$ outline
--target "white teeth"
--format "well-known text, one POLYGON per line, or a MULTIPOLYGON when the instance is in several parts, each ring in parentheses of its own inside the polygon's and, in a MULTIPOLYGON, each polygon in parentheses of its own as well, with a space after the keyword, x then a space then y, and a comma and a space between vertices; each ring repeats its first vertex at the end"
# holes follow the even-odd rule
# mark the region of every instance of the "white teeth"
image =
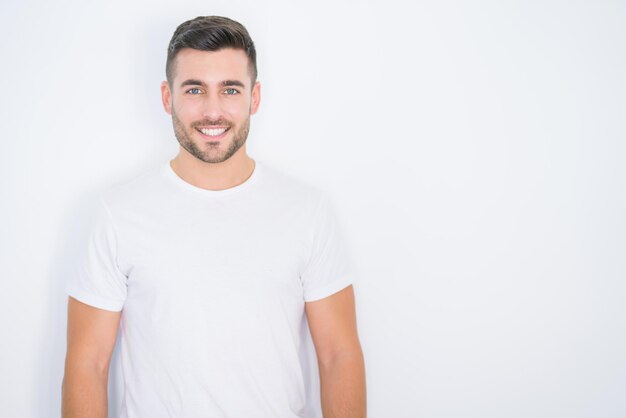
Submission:
POLYGON ((226 128, 208 129, 210 128, 201 128, 200 130, 204 135, 211 136, 218 136, 222 134, 226 131, 226 128))

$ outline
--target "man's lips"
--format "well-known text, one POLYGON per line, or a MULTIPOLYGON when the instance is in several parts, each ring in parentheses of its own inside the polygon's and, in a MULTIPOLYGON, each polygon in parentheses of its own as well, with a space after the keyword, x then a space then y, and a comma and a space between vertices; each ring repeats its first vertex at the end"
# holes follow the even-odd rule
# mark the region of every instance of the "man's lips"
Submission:
POLYGON ((195 128, 204 138, 209 139, 219 139, 223 137, 230 128, 226 126, 211 126, 209 127, 197 127, 195 128))

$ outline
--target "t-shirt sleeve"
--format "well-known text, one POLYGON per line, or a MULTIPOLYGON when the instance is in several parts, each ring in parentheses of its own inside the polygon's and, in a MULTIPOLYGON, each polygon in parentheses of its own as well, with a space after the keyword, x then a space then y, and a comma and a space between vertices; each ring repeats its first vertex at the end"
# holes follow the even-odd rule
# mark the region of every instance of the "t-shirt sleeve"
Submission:
POLYGON ((87 239, 72 267, 70 276, 66 279, 65 290, 68 295, 82 302, 100 309, 118 312, 122 310, 127 292, 127 278, 120 270, 116 262, 118 248, 117 237, 111 213, 103 200, 100 199, 91 222, 87 239))
POLYGON ((331 295, 347 287, 355 282, 355 272, 335 211, 328 196, 322 195, 313 223, 313 229, 310 254, 301 276, 305 302, 315 301, 331 295))

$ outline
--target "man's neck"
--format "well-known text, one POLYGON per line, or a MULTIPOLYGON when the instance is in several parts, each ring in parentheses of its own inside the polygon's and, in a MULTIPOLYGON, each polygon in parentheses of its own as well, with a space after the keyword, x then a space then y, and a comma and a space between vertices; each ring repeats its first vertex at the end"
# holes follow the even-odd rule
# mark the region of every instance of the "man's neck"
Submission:
POLYGON ((257 163, 247 155, 243 146, 237 153, 227 160, 221 163, 206 163, 194 157, 181 149, 176 158, 170 161, 170 165, 174 172, 183 180, 195 186, 203 189, 216 191, 228 189, 244 183, 252 174, 257 163))

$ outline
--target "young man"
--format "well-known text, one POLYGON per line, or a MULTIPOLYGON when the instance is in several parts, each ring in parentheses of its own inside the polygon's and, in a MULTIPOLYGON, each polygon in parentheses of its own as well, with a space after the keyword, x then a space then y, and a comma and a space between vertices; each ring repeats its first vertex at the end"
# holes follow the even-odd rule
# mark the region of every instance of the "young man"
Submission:
POLYGON ((364 363, 357 332, 352 284, 354 276, 329 199, 315 187, 299 182, 248 156, 245 144, 252 114, 257 111, 260 101, 255 48, 244 26, 224 17, 199 17, 179 25, 170 42, 166 67, 167 81, 160 86, 164 108, 171 116, 180 151, 176 158, 102 194, 96 219, 76 274, 68 279, 68 342, 63 391, 63 417, 107 417, 107 382, 110 359, 119 326, 121 330, 121 357, 125 388, 121 417, 138 418, 181 417, 322 417, 365 417, 366 404, 364 363))

